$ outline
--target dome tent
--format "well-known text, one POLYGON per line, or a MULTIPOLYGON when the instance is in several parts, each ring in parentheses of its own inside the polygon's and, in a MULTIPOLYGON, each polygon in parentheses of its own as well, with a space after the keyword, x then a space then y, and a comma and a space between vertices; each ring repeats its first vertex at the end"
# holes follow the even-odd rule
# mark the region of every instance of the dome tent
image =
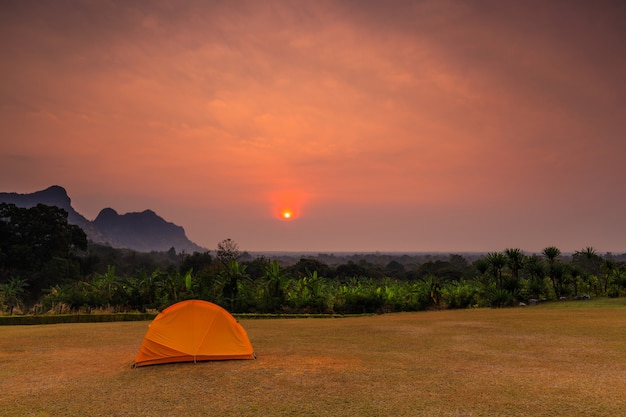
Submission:
POLYGON ((245 359, 255 359, 255 354, 246 332, 237 320, 229 312, 217 305, 203 300, 187 300, 175 304, 165 309, 152 321, 144 338, 133 366, 137 367, 165 363, 216 360, 245 359))

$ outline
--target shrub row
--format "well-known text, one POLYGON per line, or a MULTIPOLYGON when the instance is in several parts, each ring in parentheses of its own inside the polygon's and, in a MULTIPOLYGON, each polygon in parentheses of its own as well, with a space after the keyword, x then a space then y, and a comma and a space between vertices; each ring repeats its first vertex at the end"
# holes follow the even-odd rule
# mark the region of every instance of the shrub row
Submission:
MULTIPOLYGON (((110 313, 106 314, 73 314, 51 315, 22 315, 0 316, 0 326, 7 325, 37 325, 52 324, 75 323, 91 323, 108 322, 131 321, 150 321, 154 319, 158 313, 110 313)), ((343 318, 351 316, 362 316, 362 314, 351 315, 329 314, 264 314, 244 313, 232 315, 238 319, 270 319, 303 318, 343 318)))
POLYGON ((0 316, 0 325, 35 325, 50 324, 73 323, 90 323, 107 322, 130 321, 151 321, 156 317, 157 313, 116 313, 114 314, 74 314, 52 315, 24 315, 0 316))

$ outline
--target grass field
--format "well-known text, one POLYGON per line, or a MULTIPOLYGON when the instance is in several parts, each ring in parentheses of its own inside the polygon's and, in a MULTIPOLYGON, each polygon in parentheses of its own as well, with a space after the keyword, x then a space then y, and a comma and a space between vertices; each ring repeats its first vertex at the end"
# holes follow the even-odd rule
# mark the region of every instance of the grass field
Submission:
POLYGON ((626 299, 599 303, 570 302, 557 305, 497 310, 488 309, 415 313, 333 319, 242 320, 258 356, 258 360, 176 364, 130 369, 149 322, 136 322, 0 327, 0 416, 417 416, 626 416, 626 299))

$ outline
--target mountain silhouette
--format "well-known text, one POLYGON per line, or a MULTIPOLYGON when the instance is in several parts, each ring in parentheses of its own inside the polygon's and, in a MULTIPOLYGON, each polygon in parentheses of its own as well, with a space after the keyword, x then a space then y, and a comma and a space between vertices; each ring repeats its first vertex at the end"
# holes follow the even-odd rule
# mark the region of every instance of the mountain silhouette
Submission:
POLYGON ((68 214, 68 222, 79 226, 84 230, 89 240, 95 243, 106 244, 116 248, 127 248, 141 252, 162 251, 167 251, 173 247, 178 252, 203 252, 207 250, 194 243, 187 238, 183 227, 168 222, 151 210, 146 210, 139 213, 134 212, 120 215, 113 208, 104 208, 98 215, 94 221, 89 221, 72 207, 70 198, 63 187, 55 185, 43 190, 28 194, 0 192, 0 202, 11 203, 19 207, 28 208, 41 204, 63 208, 68 214))

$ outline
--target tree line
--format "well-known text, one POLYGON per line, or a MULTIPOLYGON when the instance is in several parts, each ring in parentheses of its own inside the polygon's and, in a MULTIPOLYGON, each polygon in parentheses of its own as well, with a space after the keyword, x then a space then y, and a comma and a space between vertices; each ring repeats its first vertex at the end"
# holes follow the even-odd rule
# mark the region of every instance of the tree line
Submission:
POLYGON ((313 256, 304 256, 292 263, 264 256, 252 256, 239 250, 237 243, 229 239, 218 242, 216 251, 190 254, 176 252, 173 248, 166 252, 141 253, 90 243, 81 228, 67 223, 67 213, 60 208, 41 205, 24 209, 3 202, 0 206, 0 309, 4 314, 89 312, 99 310, 114 312, 160 310, 176 302, 188 299, 202 299, 219 304, 232 312, 275 313, 373 313, 451 308, 504 307, 567 298, 614 297, 626 296, 626 262, 609 254, 601 255, 591 246, 566 256, 555 246, 547 246, 540 253, 528 254, 518 248, 507 248, 502 251, 483 254, 471 260, 457 253, 419 259, 402 256, 361 256, 333 265, 313 256))

